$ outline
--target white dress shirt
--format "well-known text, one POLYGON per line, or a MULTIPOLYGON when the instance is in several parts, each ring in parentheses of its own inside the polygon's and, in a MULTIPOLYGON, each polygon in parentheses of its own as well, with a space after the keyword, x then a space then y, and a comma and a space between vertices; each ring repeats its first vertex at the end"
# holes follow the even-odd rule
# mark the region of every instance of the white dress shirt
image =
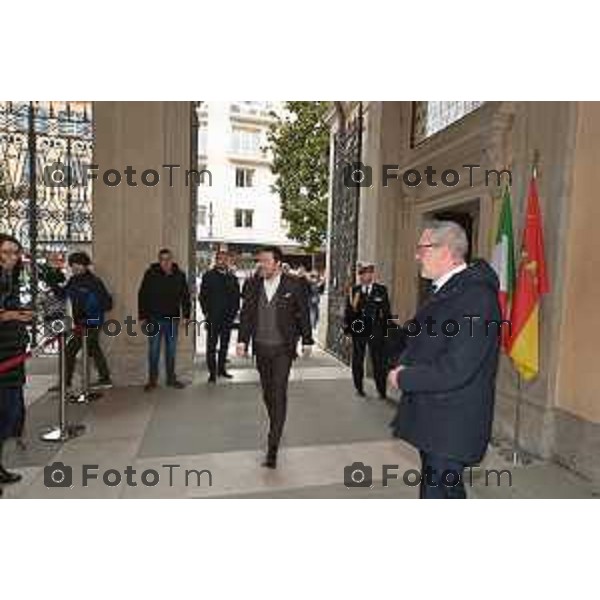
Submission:
POLYGON ((432 284, 434 289, 434 293, 437 293, 443 285, 449 281, 454 275, 459 273, 466 269, 468 264, 462 263, 435 280, 434 280, 432 284))
POLYGON ((367 284, 369 285, 362 285, 362 293, 368 296, 369 295, 370 295, 372 287, 372 284, 367 284))
POLYGON ((279 286, 281 278, 281 273, 278 274, 269 279, 265 278, 263 280, 264 289, 268 302, 270 302, 275 294, 279 286))

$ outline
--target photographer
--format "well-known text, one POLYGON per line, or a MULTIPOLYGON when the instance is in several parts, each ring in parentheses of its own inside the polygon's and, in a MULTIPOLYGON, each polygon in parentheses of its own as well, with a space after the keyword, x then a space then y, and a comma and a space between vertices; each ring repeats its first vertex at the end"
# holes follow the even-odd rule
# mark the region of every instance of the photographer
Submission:
MULTIPOLYGON (((68 263, 73 273, 65 287, 53 286, 53 290, 61 297, 71 301, 73 313, 73 322, 76 327, 86 327, 88 355, 93 359, 99 377, 97 382, 91 385, 97 389, 107 389, 112 387, 110 372, 104 355, 100 345, 100 328, 104 321, 104 313, 112 309, 112 298, 101 279, 90 271, 91 260, 85 252, 75 252, 68 256, 68 263)), ((82 346, 82 332, 75 330, 66 347, 66 382, 67 388, 71 386, 77 356, 82 346)))
MULTIPOLYGON (((16 238, 0 233, 0 364, 25 352, 28 344, 26 325, 32 318, 32 311, 21 309, 19 294, 19 277, 22 255, 22 246, 16 238)), ((21 479, 21 475, 5 469, 2 462, 4 441, 12 437, 19 438, 22 434, 25 416, 24 394, 25 374, 24 362, 17 366, 0 374, 0 484, 16 483, 21 479)))

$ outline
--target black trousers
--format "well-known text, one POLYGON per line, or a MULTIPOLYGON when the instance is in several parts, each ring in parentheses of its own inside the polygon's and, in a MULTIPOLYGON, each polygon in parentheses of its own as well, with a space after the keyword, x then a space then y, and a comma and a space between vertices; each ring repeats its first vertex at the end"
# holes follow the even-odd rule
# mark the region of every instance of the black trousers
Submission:
POLYGON ((354 385, 357 390, 363 391, 364 367, 366 350, 368 345, 373 368, 373 374, 377 390, 380 396, 386 397, 386 366, 384 346, 384 340, 377 337, 373 338, 364 337, 353 337, 352 370, 354 385))
MULTIPOLYGON (((104 355, 99 342, 100 329, 95 327, 87 327, 87 342, 88 356, 93 359, 100 380, 110 380, 110 372, 104 355)), ((82 347, 82 335, 74 334, 69 340, 66 347, 66 382, 70 387, 73 377, 77 355, 82 347)))
POLYGON ((293 359, 288 348, 279 346, 266 346, 256 345, 256 363, 260 378, 265 406, 269 417, 268 450, 269 455, 275 455, 278 450, 287 414, 287 392, 289 375, 293 359))
POLYGON ((464 482, 464 474, 465 464, 445 456, 438 455, 421 451, 421 471, 420 494, 420 499, 466 499, 466 492, 464 482))
POLYGON ((225 320, 221 319, 213 321, 209 318, 209 324, 207 329, 206 352, 207 367, 211 376, 213 376, 224 371, 231 334, 232 324, 230 320, 225 320))

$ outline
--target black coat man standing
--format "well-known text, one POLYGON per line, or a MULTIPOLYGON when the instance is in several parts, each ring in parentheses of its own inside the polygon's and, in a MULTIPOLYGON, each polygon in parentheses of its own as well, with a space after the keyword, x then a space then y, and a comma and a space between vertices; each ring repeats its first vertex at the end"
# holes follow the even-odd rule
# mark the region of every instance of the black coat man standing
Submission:
POLYGON ((217 376, 228 378, 233 376, 226 371, 226 360, 232 326, 240 306, 240 294, 239 283, 236 276, 229 268, 229 254, 223 250, 216 253, 215 266, 203 275, 199 297, 202 310, 208 323, 206 349, 206 356, 210 383, 216 382, 217 376), (217 346, 219 347, 217 361, 217 346))
POLYGON ((406 347, 400 358, 399 366, 389 373, 390 386, 403 390, 402 399, 392 426, 395 435, 406 440, 419 450, 422 464, 420 498, 465 498, 464 468, 480 461, 486 450, 491 435, 499 345, 500 313, 498 301, 498 282, 495 272, 485 261, 477 261, 469 266, 464 262, 469 245, 464 230, 454 222, 441 221, 432 223, 424 231, 417 247, 417 259, 421 266, 421 276, 433 281, 433 293, 418 310, 412 324, 407 325, 406 347))

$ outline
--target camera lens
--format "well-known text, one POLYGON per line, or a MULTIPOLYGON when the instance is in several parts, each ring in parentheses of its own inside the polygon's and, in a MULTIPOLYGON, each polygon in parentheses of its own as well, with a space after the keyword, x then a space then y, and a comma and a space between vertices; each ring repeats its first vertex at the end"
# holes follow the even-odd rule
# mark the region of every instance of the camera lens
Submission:
POLYGON ((365 474, 363 470, 357 469, 353 471, 351 475, 351 479, 354 483, 359 484, 363 482, 365 478, 365 474), (355 476, 358 472, 359 476, 357 477, 355 476))
POLYGON ((362 320, 356 319, 358 320, 353 321, 351 327, 352 332, 357 334, 362 333, 365 329, 365 324, 363 320, 362 320), (358 323, 359 325, 360 323, 360 328, 354 326, 358 323))
POLYGON ((351 176, 351 180, 355 183, 360 184, 365 179, 365 175, 362 169, 356 169, 352 172, 351 176))
POLYGON ((65 472, 61 470, 57 469, 52 472, 51 477, 52 482, 56 484, 59 484, 63 482, 65 478, 65 472), (58 474, 58 477, 56 477, 56 474, 58 474))

